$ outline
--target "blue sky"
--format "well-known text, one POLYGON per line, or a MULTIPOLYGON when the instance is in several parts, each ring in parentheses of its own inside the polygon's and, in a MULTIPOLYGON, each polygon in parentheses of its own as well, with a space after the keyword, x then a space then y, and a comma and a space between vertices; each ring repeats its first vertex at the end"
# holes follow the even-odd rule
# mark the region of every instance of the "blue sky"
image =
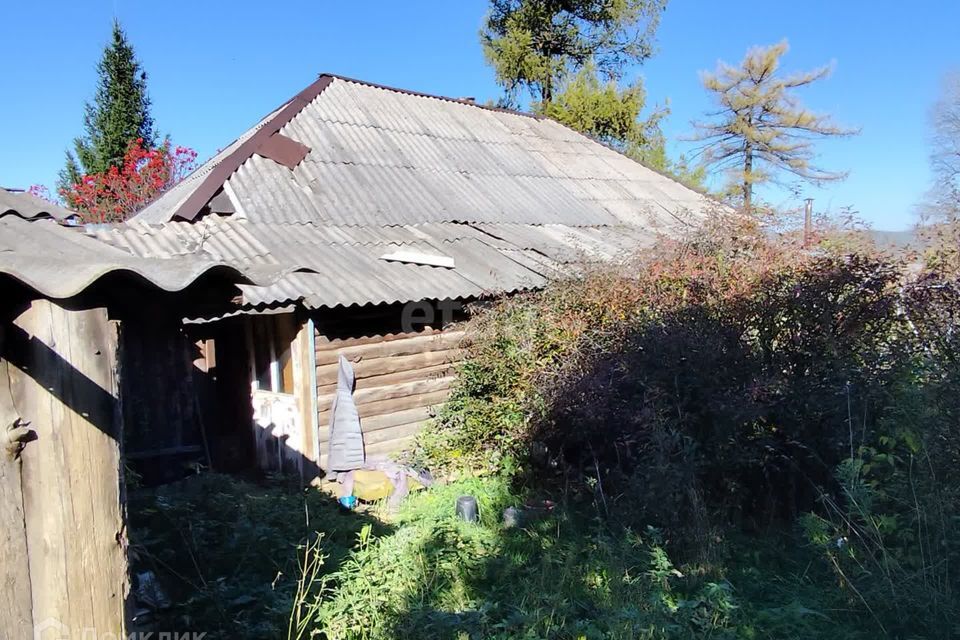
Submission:
MULTIPOLYGON (((436 94, 490 98, 499 95, 476 38, 487 6, 487 0, 331 1, 250 2, 93 0, 61 2, 13 0, 4 7, 5 36, 0 42, 0 73, 4 88, 0 108, 0 186, 53 185, 70 140, 81 131, 83 101, 91 97, 96 78, 94 67, 109 33, 112 16, 119 16, 147 71, 157 128, 206 158, 325 71, 436 94)), ((786 69, 805 69, 834 62, 833 77, 801 94, 808 107, 832 113, 838 122, 863 129, 859 137, 822 143, 820 163, 828 168, 851 171, 846 182, 804 190, 822 208, 854 207, 877 228, 904 229, 914 222, 912 209, 927 187, 927 114, 944 71, 960 67, 960 1, 948 0, 918 2, 857 0, 795 3, 760 0, 671 0, 658 34, 659 55, 633 72, 645 79, 651 104, 669 102, 671 113, 664 127, 674 154, 689 146, 678 139, 691 131, 690 122, 712 106, 699 84, 699 71, 713 69, 719 59, 738 63, 749 46, 788 39, 792 48, 785 61, 786 69)), ((769 189, 763 194, 776 205, 796 205, 783 190, 769 189)))

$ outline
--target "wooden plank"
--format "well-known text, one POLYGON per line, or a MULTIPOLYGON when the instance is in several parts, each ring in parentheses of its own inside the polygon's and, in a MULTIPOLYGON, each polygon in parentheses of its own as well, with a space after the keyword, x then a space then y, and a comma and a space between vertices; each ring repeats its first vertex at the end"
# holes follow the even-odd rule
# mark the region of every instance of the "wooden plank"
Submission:
POLYGON ((99 635, 115 634, 124 638, 124 607, 128 587, 120 469, 120 441, 122 430, 118 403, 116 367, 117 327, 107 319, 106 309, 69 312, 48 301, 36 301, 17 321, 15 356, 10 358, 11 391, 17 407, 38 437, 27 445, 22 454, 23 509, 31 583, 33 618, 39 623, 53 619, 64 625, 69 634, 78 637, 92 629, 99 635))
MULTIPOLYGON (((426 421, 432 417, 433 411, 431 407, 418 407, 416 408, 368 418, 361 421, 361 427, 364 435, 380 430, 404 424, 426 421)), ((325 453, 324 444, 329 442, 329 423, 321 423, 319 433, 321 444, 321 453, 325 453)))
MULTIPOLYGON (((353 365, 357 379, 365 377, 418 369, 457 362, 462 359, 464 353, 459 349, 450 349, 446 350, 392 357, 386 357, 369 360, 363 360, 353 365)), ((336 381, 337 377, 338 365, 334 363, 317 367, 317 376, 318 386, 336 381)))
MULTIPOLYGON (((385 374, 377 376, 369 376, 356 380, 355 387, 356 391, 367 388, 386 386, 392 384, 420 380, 441 378, 454 375, 457 363, 443 363, 438 365, 411 370, 385 374)), ((325 395, 332 394, 336 389, 336 382, 318 386, 318 395, 325 395)))
MULTIPOLYGON (((442 404, 449 396, 450 390, 439 391, 367 403, 356 407, 361 419, 424 406, 432 406, 442 404)), ((320 424, 329 424, 330 414, 329 409, 320 413, 318 417, 320 424)))
POLYGON ((439 329, 428 328, 420 332, 389 334, 342 339, 338 338, 331 340, 322 334, 318 334, 316 342, 316 346, 318 354, 322 351, 329 350, 338 350, 348 347, 407 339, 411 337, 433 335, 443 332, 439 329))
POLYGON ((4 611, 0 618, 0 638, 29 638, 33 629, 32 610, 32 596, 30 580, 21 483, 21 462, 7 451, 7 431, 19 417, 11 393, 6 360, 0 360, 0 516, 0 599, 4 604, 4 611))
MULTIPOLYGON (((7 454, 5 447, 0 447, 0 596, 5 608, 0 618, 0 638, 29 638, 33 627, 32 610, 32 598, 22 497, 20 461, 7 454)), ((0 425, 0 437, 5 438, 6 425, 0 425)), ((0 384, 7 384, 7 378, 4 372, 0 384)))
MULTIPOLYGON (((358 407, 363 404, 444 390, 449 389, 455 380, 453 376, 438 378, 418 380, 409 382, 355 390, 353 395, 355 403, 358 407)), ((318 396, 318 407, 327 408, 331 406, 335 393, 318 396)))
MULTIPOLYGON (((10 389, 8 366, 5 359, 0 359, 0 598, 5 608, 0 618, 0 638, 29 638, 32 631, 32 595, 30 581, 21 481, 21 463, 7 448, 7 433, 19 417, 10 389)), ((0 332, 0 355, 2 355, 3 337, 9 330, 5 327, 0 332)))
POLYGON ((435 334, 423 335, 414 334, 407 338, 345 347, 338 349, 330 349, 318 350, 317 361, 318 366, 336 363, 341 355, 353 362, 385 357, 409 355, 457 348, 465 335, 465 331, 449 331, 435 334))
POLYGON ((417 422, 399 425, 366 433, 364 433, 364 443, 367 448, 382 443, 414 436, 420 432, 431 421, 426 420, 417 422))

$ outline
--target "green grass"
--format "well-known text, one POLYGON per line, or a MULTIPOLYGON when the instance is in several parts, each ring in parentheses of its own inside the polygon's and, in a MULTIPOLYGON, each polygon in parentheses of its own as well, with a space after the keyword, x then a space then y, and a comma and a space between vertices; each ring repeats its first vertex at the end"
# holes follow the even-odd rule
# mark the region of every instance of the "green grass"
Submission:
POLYGON ((716 542, 709 564, 674 563, 656 530, 633 531, 614 528, 599 517, 592 504, 561 504, 548 514, 527 518, 519 528, 503 529, 500 516, 506 506, 522 506, 527 496, 516 495, 507 481, 497 477, 470 478, 411 495, 391 522, 384 523, 364 513, 341 513, 331 497, 279 482, 257 484, 215 474, 204 474, 161 488, 137 491, 130 500, 133 571, 153 570, 175 605, 152 619, 144 630, 190 629, 208 632, 206 638, 287 638, 290 613, 298 605, 304 621, 302 638, 400 638, 442 639, 519 638, 593 639, 660 638, 873 638, 880 634, 853 594, 842 588, 816 549, 801 543, 799 532, 788 531, 716 542), (455 518, 455 498, 466 493, 479 498, 480 523, 471 525, 455 518), (304 554, 318 572, 316 580, 296 596, 304 554))
POLYGON ((330 570, 350 552, 360 530, 367 524, 375 525, 378 532, 386 527, 364 514, 341 514, 332 498, 314 490, 306 491, 282 481, 256 483, 225 475, 208 473, 156 488, 131 490, 128 507, 131 545, 131 574, 152 570, 158 578, 173 606, 142 623, 145 630, 171 631, 188 629, 206 632, 208 639, 284 638, 298 578, 298 554, 303 544, 321 534, 330 570))
POLYGON ((340 563, 320 597, 312 627, 332 638, 769 638, 872 637, 874 631, 859 613, 844 610, 844 600, 811 549, 797 547, 791 537, 758 545, 753 539, 717 546, 718 563, 710 566, 674 566, 655 531, 633 532, 606 528, 589 505, 570 505, 515 529, 503 529, 499 520, 503 508, 520 502, 500 478, 469 479, 408 498, 393 531, 368 538, 340 563), (475 525, 458 521, 453 514, 457 495, 477 495, 481 506, 481 522, 475 525))

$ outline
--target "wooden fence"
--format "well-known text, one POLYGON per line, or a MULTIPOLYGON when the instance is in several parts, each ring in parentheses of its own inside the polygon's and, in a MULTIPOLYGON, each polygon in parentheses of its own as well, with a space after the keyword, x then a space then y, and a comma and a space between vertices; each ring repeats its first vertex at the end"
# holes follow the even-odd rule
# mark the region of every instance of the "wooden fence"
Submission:
POLYGON ((5 446, 0 451, 0 593, 6 609, 0 617, 0 638, 33 638, 35 629, 63 636, 82 637, 86 634, 122 636, 128 586, 120 468, 122 431, 118 397, 117 354, 117 324, 109 320, 105 309, 68 310, 46 300, 36 300, 18 317, 4 319, 0 365, 0 427, 5 446))

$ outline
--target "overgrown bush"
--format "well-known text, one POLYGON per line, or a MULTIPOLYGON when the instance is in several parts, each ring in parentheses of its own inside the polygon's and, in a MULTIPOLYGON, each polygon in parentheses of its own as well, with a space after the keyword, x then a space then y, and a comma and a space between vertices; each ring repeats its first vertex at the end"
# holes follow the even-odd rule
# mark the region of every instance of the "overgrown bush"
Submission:
POLYGON ((956 565, 960 447, 960 372, 956 342, 960 292, 955 275, 932 266, 925 271, 867 251, 843 255, 836 243, 825 242, 814 252, 775 243, 750 230, 710 233, 692 242, 670 244, 621 270, 597 271, 540 292, 503 301, 477 316, 459 384, 433 429, 423 435, 415 454, 435 468, 466 467, 513 471, 516 482, 544 491, 573 491, 591 497, 611 522, 638 530, 650 524, 662 528, 673 550, 690 559, 718 553, 715 542, 734 532, 789 530, 805 513, 805 531, 850 609, 864 612, 878 629, 897 636, 919 628, 930 637, 948 637, 958 623, 956 565))

